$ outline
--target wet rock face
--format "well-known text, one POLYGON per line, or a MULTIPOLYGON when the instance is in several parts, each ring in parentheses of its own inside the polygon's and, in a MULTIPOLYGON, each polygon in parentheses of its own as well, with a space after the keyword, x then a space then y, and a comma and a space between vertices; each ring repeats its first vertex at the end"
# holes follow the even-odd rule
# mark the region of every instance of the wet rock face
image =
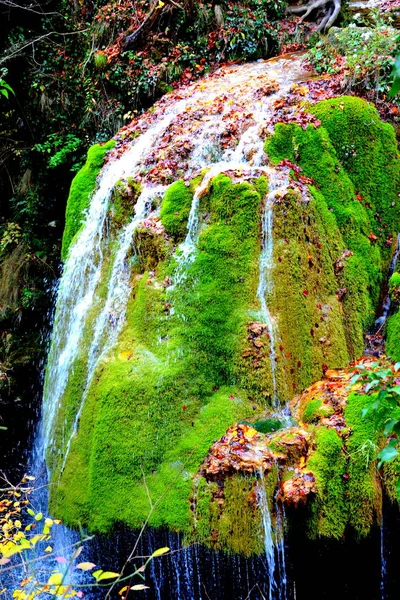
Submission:
MULTIPOLYGON (((241 514, 243 502, 250 502, 252 495, 237 498, 237 505, 225 492, 238 477, 248 485, 253 482, 255 498, 252 503, 254 512, 260 510, 256 491, 265 479, 266 491, 272 507, 275 501, 294 508, 304 504, 311 537, 322 536, 340 538, 349 527, 360 537, 367 535, 374 524, 379 521, 382 508, 382 484, 391 495, 393 482, 390 469, 378 476, 375 459, 381 443, 380 431, 391 410, 389 406, 368 419, 364 418, 363 409, 370 401, 363 383, 350 384, 355 372, 363 372, 380 368, 372 358, 364 357, 348 368, 326 371, 325 378, 309 387, 290 402, 292 420, 299 423, 267 434, 255 430, 265 417, 252 417, 254 427, 248 422, 230 427, 224 436, 213 444, 199 472, 203 487, 217 485, 218 495, 211 493, 211 503, 218 501, 220 519, 224 519, 225 509, 230 515, 236 511, 241 514)), ((392 368, 389 363, 382 362, 381 367, 392 368)))
POLYGON ((209 453, 200 470, 200 474, 209 479, 221 478, 238 471, 253 474, 261 472, 265 473, 270 471, 274 463, 275 458, 272 452, 265 444, 265 436, 259 433, 253 428, 245 424, 239 424, 229 428, 225 435, 212 446, 209 453))
POLYGON ((301 427, 292 427, 267 435, 258 432, 252 427, 243 423, 229 428, 225 435, 212 446, 209 453, 200 470, 199 474, 209 481, 220 481, 237 473, 253 475, 257 477, 267 476, 275 468, 285 471, 291 478, 279 484, 279 500, 293 504, 303 501, 306 495, 315 491, 315 479, 312 473, 304 470, 310 450, 311 434, 301 427))

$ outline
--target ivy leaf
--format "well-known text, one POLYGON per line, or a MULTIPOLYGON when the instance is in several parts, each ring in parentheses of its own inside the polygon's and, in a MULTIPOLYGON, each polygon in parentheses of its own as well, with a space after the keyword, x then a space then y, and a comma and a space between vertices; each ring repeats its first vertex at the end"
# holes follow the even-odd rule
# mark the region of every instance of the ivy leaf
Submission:
POLYGON ((384 448, 383 449, 377 456, 380 460, 378 466, 379 469, 381 467, 383 463, 392 461, 398 455, 398 451, 394 446, 389 444, 389 445, 384 448))
POLYGON ((398 422, 398 420, 396 419, 391 419, 385 424, 384 431, 384 435, 387 436, 393 431, 394 427, 398 422))

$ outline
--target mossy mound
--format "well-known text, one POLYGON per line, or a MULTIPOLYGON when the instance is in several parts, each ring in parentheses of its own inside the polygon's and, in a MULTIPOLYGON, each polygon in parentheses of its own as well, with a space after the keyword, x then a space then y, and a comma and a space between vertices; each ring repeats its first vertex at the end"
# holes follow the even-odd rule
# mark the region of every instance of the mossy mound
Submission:
POLYGON ((88 150, 87 159, 85 164, 76 175, 72 181, 66 209, 66 220, 62 243, 62 260, 66 260, 71 243, 73 239, 81 227, 84 214, 84 211, 89 207, 90 198, 96 187, 96 180, 104 161, 107 151, 111 149, 115 146, 115 141, 111 140, 104 144, 95 144, 88 150))
MULTIPOLYGON (((328 209, 331 213, 330 224, 334 239, 338 227, 347 254, 337 255, 334 266, 338 289, 343 291, 342 305, 346 323, 346 337, 349 354, 353 358, 361 355, 363 348, 363 333, 373 321, 383 275, 388 266, 390 255, 390 240, 399 230, 399 209, 398 192, 400 180, 400 160, 393 128, 380 120, 376 109, 370 104, 358 98, 350 97, 342 97, 320 102, 308 109, 323 123, 319 129, 310 124, 305 130, 296 124, 276 124, 274 135, 266 140, 265 150, 275 164, 285 159, 297 164, 302 168, 303 174, 315 182, 310 188, 325 213, 328 209)), ((341 244, 340 238, 335 242, 330 241, 330 252, 338 251, 341 244)))
MULTIPOLYGON (((70 453, 57 490, 51 500, 52 509, 71 525, 83 520, 92 530, 107 531, 119 520, 138 527, 148 515, 150 508, 146 487, 157 506, 150 519, 151 524, 183 529, 190 527, 189 497, 193 476, 211 444, 229 425, 252 411, 245 392, 241 392, 234 376, 234 365, 246 327, 248 307, 255 292, 259 243, 260 195, 252 183, 233 184, 228 177, 221 175, 213 180, 206 202, 210 222, 200 237, 195 261, 188 266, 184 282, 168 292, 164 284, 175 268, 175 259, 159 262, 154 271, 136 275, 133 280, 133 292, 127 309, 127 321, 117 346, 99 370, 88 393, 80 421, 79 431, 73 440, 70 453), (169 314, 172 303, 176 313, 169 314)), ((63 399, 64 411, 76 410, 75 378, 70 380, 63 399)), ((61 459, 55 455, 52 465, 54 478, 59 480, 61 459)), ((75 373, 86 370, 81 362, 75 373)), ((60 446, 64 439, 60 433, 60 446)))
POLYGON ((161 213, 161 219, 167 233, 172 238, 175 243, 183 240, 185 236, 187 223, 193 197, 193 193, 189 187, 185 185, 184 181, 180 180, 171 185, 167 190, 162 204, 161 213))

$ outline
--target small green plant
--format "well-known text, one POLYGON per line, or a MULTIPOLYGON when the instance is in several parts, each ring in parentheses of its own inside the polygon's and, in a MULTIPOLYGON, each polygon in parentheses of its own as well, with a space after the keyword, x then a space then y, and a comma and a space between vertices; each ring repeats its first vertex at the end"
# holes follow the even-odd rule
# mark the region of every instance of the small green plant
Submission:
POLYGON ((1 78, 0 79, 0 94, 4 96, 7 100, 9 98, 9 94, 11 93, 15 95, 15 93, 14 91, 9 84, 7 84, 5 80, 1 78))
POLYGON ((97 51, 94 55, 93 59, 96 69, 100 70, 104 70, 106 67, 108 63, 107 56, 103 51, 97 51))
MULTIPOLYGON (((391 418, 388 418, 385 423, 383 433, 387 441, 386 444, 376 457, 379 458, 378 469, 385 463, 393 461, 399 454, 400 418, 396 418, 396 410, 400 405, 400 362, 393 365, 377 363, 367 364, 358 364, 356 368, 356 372, 350 383, 350 388, 358 384, 358 393, 365 394, 371 397, 371 401, 366 405, 362 412, 362 416, 365 418, 372 413, 385 410, 391 418)), ((396 489, 398 497, 400 498, 400 479, 398 479, 396 489)))
MULTIPOLYGON (((50 155, 48 162, 48 168, 53 169, 70 161, 71 157, 70 155, 77 152, 80 148, 82 144, 82 140, 73 134, 67 134, 63 136, 57 133, 49 135, 45 141, 34 146, 34 149, 41 153, 50 155)), ((74 161, 71 170, 74 171, 78 170, 80 166, 80 161, 74 161)))

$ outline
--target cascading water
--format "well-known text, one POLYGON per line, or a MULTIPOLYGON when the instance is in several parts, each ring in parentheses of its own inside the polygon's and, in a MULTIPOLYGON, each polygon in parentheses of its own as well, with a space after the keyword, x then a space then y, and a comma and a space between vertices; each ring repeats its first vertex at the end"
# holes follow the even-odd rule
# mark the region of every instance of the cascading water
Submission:
POLYGON ((55 417, 68 381, 73 363, 77 355, 88 313, 93 303, 95 291, 100 279, 102 269, 105 238, 105 225, 110 197, 113 189, 117 181, 138 171, 140 162, 160 135, 165 131, 177 113, 184 109, 187 102, 183 101, 173 106, 161 120, 145 132, 119 160, 109 163, 103 170, 99 179, 97 189, 92 197, 82 230, 76 241, 71 247, 59 288, 57 302, 55 319, 46 375, 43 400, 43 450, 48 450, 53 444, 52 434, 55 417))
POLYGON ((130 270, 126 262, 128 252, 131 246, 134 233, 140 223, 150 212, 153 200, 165 190, 162 186, 151 187, 147 186, 141 193, 135 205, 135 215, 131 222, 123 228, 118 241, 118 249, 115 257, 109 282, 106 302, 97 318, 89 351, 87 380, 84 391, 65 450, 61 473, 64 469, 69 453, 72 440, 77 431, 79 421, 87 394, 97 366, 116 342, 125 318, 127 303, 130 291, 130 270))
MULTIPOLYGON (((296 79, 301 59, 295 58, 269 64, 263 61, 251 65, 233 66, 208 81, 203 88, 197 84, 189 88, 174 101, 163 100, 149 125, 143 117, 144 131, 128 144, 123 154, 111 158, 101 173, 81 230, 70 249, 59 288, 53 334, 47 369, 43 403, 43 428, 38 444, 41 456, 55 448, 54 431, 56 417, 84 335, 86 335, 90 310, 97 305, 97 314, 88 344, 86 381, 75 414, 64 439, 61 474, 65 466, 73 439, 79 428, 79 422, 87 394, 97 368, 116 342, 125 318, 126 307, 130 289, 130 266, 128 256, 135 230, 150 211, 153 198, 162 194, 164 189, 151 174, 151 165, 158 160, 157 150, 167 133, 173 131, 179 119, 188 118, 206 104, 221 98, 221 109, 217 115, 209 115, 199 123, 193 136, 197 142, 190 152, 186 162, 188 176, 194 176, 210 164, 210 154, 214 156, 210 168, 195 191, 188 221, 186 239, 178 248, 174 285, 184 285, 185 268, 195 256, 200 227, 200 199, 207 190, 213 177, 223 172, 238 171, 245 176, 267 174, 270 186, 262 222, 262 243, 257 294, 260 306, 260 317, 267 325, 270 338, 270 357, 273 376, 273 402, 278 407, 275 371, 275 324, 268 307, 267 296, 271 292, 270 281, 273 254, 272 235, 274 199, 285 189, 287 178, 285 171, 268 168, 263 150, 263 129, 271 117, 274 101, 284 97, 296 79), (144 185, 136 205, 134 217, 121 231, 117 239, 106 295, 102 298, 98 292, 106 258, 109 235, 106 227, 110 200, 116 182, 129 176, 136 178, 144 185), (238 144, 223 148, 224 118, 231 115, 235 93, 249 112, 249 123, 240 134, 238 144), (264 96, 255 94, 271 79, 277 82, 279 89, 264 96), (290 77, 284 67, 290 64, 290 77)), ((264 488, 261 484, 260 501, 264 527, 265 555, 270 582, 270 599, 286 600, 285 562, 282 516, 277 510, 277 524, 283 533, 276 535, 277 545, 275 549, 271 518, 264 488)), ((197 556, 187 549, 185 556, 189 571, 199 580, 187 585, 187 598, 201 597, 200 567, 196 564, 197 556)), ((66 529, 61 546, 70 545, 66 529)))
POLYGON ((275 346, 276 342, 275 323, 268 307, 266 296, 272 292, 272 283, 271 272, 273 265, 273 204, 278 195, 283 195, 289 182, 286 173, 271 170, 269 174, 269 192, 266 198, 262 218, 262 248, 259 265, 259 280, 257 290, 257 295, 260 305, 260 319, 266 324, 270 343, 270 359, 273 391, 272 399, 272 403, 275 408, 279 408, 279 403, 277 391, 276 368, 276 360, 275 346))
MULTIPOLYGON (((388 291, 385 297, 382 304, 382 314, 376 319, 375 324, 375 328, 379 331, 383 328, 389 315, 390 310, 391 306, 391 301, 390 296, 388 291)), ((394 272, 399 258, 400 250, 400 232, 397 237, 396 245, 389 269, 388 276, 388 280, 394 272)))
POLYGON ((265 487, 265 482, 262 468, 259 472, 258 499, 258 504, 260 509, 262 520, 264 543, 265 554, 267 562, 268 577, 269 583, 269 600, 275 600, 278 589, 278 585, 275 576, 275 544, 274 540, 272 522, 270 510, 268 503, 268 499, 265 487))
POLYGON ((263 470, 261 468, 258 472, 258 480, 257 491, 258 505, 261 515, 264 547, 267 566, 269 593, 268 600, 287 600, 287 591, 288 585, 286 568, 285 545, 285 518, 283 506, 274 498, 274 504, 275 524, 272 523, 271 510, 269 503, 266 487, 266 483, 263 470))

